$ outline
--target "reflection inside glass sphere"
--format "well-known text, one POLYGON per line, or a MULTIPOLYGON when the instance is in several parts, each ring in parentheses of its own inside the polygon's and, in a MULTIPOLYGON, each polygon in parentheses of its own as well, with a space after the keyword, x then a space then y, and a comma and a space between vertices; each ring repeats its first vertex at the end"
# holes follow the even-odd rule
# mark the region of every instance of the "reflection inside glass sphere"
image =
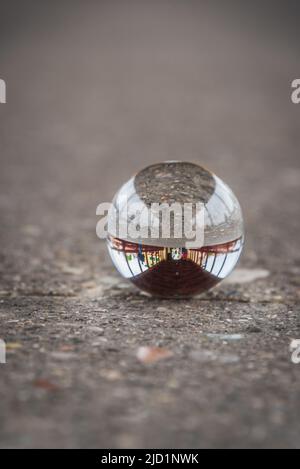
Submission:
POLYGON ((172 248, 145 245, 128 242, 109 236, 108 241, 109 250, 113 261, 122 275, 130 280, 138 287, 153 295, 165 297, 182 297, 199 294, 217 284, 221 279, 225 278, 235 265, 240 255, 242 247, 242 238, 229 242, 212 246, 206 246, 198 249, 172 248))
MULTIPOLYGON (((154 203, 167 204, 178 203, 182 205, 189 203, 195 204, 200 202, 203 206, 203 239, 199 246, 191 245, 183 232, 181 237, 175 236, 173 232, 167 239, 160 234, 156 237, 145 237, 145 233, 134 240, 128 232, 123 238, 110 232, 107 239, 108 249, 113 262, 120 273, 139 288, 153 295, 161 297, 187 297, 201 293, 211 288, 228 275, 237 263, 243 247, 243 223, 241 209, 235 196, 228 186, 216 176, 200 166, 185 162, 165 162, 147 167, 122 186, 113 201, 117 213, 121 213, 125 202, 128 206, 128 222, 132 219, 131 206, 140 214, 154 203)), ((136 220, 139 229, 143 228, 144 219, 139 215, 136 220)))

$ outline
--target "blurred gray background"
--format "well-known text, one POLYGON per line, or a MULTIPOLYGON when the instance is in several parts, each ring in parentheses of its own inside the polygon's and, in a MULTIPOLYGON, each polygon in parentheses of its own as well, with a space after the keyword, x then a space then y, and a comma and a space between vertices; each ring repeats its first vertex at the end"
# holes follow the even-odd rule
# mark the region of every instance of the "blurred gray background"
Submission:
POLYGON ((7 84, 7 104, 0 104, 0 256, 1 294, 0 337, 8 343, 8 363, 0 368, 1 446, 127 447, 171 447, 299 446, 299 367, 290 364, 289 341, 300 336, 298 317, 300 274, 299 237, 299 183, 300 105, 291 103, 291 80, 300 77, 299 52, 299 2, 293 1, 103 1, 0 1, 0 76, 7 84), (190 160, 205 165, 227 182, 239 197, 246 218, 246 243, 241 269, 263 269, 269 273, 267 279, 249 284, 221 286, 216 292, 186 304, 149 300, 121 284, 109 261, 104 243, 96 238, 96 205, 110 200, 121 184, 145 165, 168 159, 190 160), (136 363, 135 348, 147 344, 161 345, 173 351, 174 357, 149 368, 136 363), (224 344, 207 341, 208 333, 242 333, 245 342, 224 344), (228 351, 239 359, 226 365, 218 357, 228 351), (215 361, 206 360, 202 350, 217 350, 215 361))

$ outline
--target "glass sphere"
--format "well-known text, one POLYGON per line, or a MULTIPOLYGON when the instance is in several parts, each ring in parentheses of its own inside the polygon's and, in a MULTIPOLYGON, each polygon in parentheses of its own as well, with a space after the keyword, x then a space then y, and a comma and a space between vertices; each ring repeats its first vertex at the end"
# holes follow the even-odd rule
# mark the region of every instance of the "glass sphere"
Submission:
POLYGON ((236 265, 243 247, 243 219, 239 202, 229 187, 214 174, 200 166, 189 162, 167 161, 146 167, 124 184, 114 197, 111 210, 108 217, 108 228, 107 245, 113 263, 122 276, 128 279, 140 289, 154 296, 169 298, 184 298, 199 294, 213 287, 228 275, 236 265))

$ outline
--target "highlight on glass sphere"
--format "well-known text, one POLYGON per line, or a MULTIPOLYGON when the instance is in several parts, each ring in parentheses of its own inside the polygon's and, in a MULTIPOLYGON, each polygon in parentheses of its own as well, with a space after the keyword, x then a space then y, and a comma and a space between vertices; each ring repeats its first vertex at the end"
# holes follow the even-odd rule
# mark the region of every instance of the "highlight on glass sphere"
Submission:
POLYGON ((185 298, 203 293, 217 284, 229 274, 235 266, 240 256, 243 245, 243 222, 241 209, 237 199, 229 187, 213 173, 194 163, 175 161, 167 161, 146 167, 122 186, 113 199, 113 212, 109 213, 107 244, 112 261, 120 274, 142 290, 154 296, 165 298, 185 298), (109 222, 117 220, 118 231, 109 227, 117 225, 109 222))

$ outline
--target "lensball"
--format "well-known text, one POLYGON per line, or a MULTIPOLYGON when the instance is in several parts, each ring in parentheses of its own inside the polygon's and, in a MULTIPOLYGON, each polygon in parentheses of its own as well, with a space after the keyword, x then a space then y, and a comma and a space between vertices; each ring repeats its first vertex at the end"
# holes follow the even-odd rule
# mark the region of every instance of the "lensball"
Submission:
POLYGON ((139 172, 121 187, 113 199, 112 208, 109 214, 107 243, 110 256, 115 266, 122 276, 128 279, 138 288, 154 296, 165 298, 184 298, 200 294, 215 286, 230 273, 235 266, 242 252, 244 235, 242 213, 238 200, 230 188, 213 173, 194 163, 175 161, 167 161, 149 166, 139 172))

